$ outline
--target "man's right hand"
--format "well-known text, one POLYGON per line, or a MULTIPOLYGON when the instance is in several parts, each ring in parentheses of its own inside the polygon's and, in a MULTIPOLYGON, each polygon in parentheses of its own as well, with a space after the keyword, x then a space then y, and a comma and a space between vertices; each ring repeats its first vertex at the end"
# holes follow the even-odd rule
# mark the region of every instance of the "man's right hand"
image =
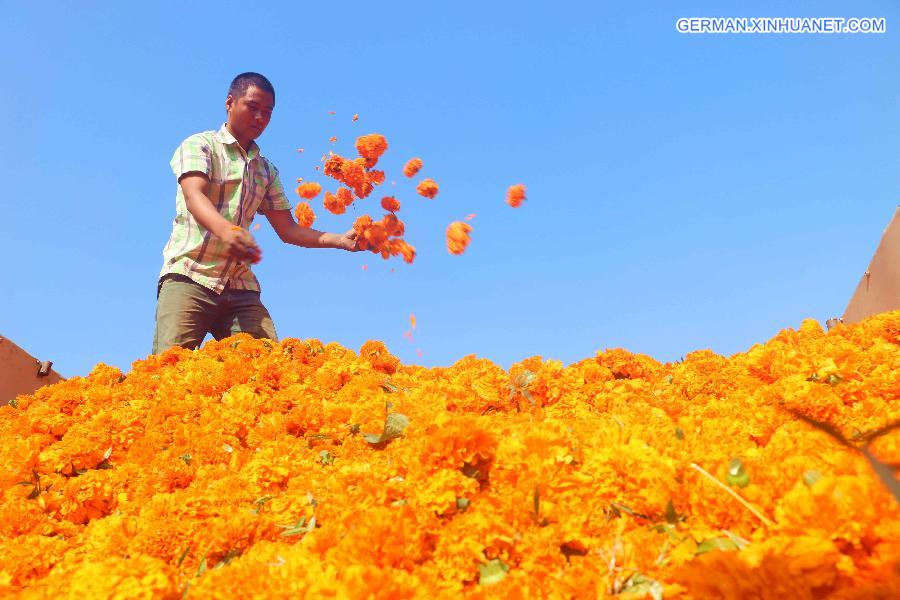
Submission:
POLYGON ((229 222, 217 211, 208 197, 209 181, 206 174, 192 171, 183 175, 179 180, 184 196, 187 209, 193 215, 197 222, 215 235, 225 244, 227 254, 240 261, 248 261, 255 264, 261 260, 261 251, 250 232, 229 222))
POLYGON ((261 251, 250 232, 237 226, 231 226, 223 231, 220 236, 221 241, 225 244, 226 250, 230 256, 241 261, 248 261, 255 264, 261 261, 261 251))

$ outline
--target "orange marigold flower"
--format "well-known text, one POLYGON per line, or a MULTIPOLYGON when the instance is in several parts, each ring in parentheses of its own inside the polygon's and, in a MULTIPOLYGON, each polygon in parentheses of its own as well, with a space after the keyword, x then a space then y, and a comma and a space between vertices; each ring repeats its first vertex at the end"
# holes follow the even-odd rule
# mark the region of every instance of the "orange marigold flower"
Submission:
POLYGON ((296 192, 299 196, 307 200, 311 200, 317 196, 321 191, 321 184, 314 182, 305 182, 307 183, 302 183, 297 187, 296 192))
POLYGON ((402 239, 397 238, 389 241, 391 254, 395 256, 399 255, 402 256, 404 261, 411 264, 413 262, 416 255, 416 251, 414 247, 409 244, 402 239))
POLYGON ((385 175, 384 171, 378 170, 372 170, 368 172, 368 179, 372 184, 377 186, 383 184, 385 179, 385 175))
POLYGON ((372 340, 366 342, 361 346, 359 354, 360 358, 370 363, 373 369, 388 374, 393 374, 397 369, 400 363, 399 359, 391 354, 386 347, 383 342, 372 340))
POLYGON ((360 198, 365 198, 371 193, 373 186, 369 179, 365 169, 366 165, 366 158, 351 160, 347 159, 336 154, 332 154, 325 162, 324 170, 325 174, 344 184, 353 189, 353 192, 360 198))
POLYGON ((310 227, 313 223, 316 217, 310 205, 306 202, 301 202, 295 207, 294 214, 300 227, 310 227))
POLYGON ((362 136, 356 139, 356 148, 361 157, 365 158, 367 168, 373 167, 381 156, 386 150, 388 146, 386 138, 380 134, 371 134, 362 136))
POLYGON ((359 120, 359 116, 358 114, 354 114, 352 118, 352 121, 355 122, 359 120))
POLYGON ((367 215, 363 215, 354 220, 353 227, 357 234, 362 235, 366 229, 372 225, 373 223, 371 216, 367 215))
POLYGON ((345 207, 349 207, 354 201, 354 197, 352 192, 348 188, 340 187, 337 192, 337 198, 345 207))
POLYGON ((438 193, 439 189, 438 185, 433 179, 428 178, 421 181, 417 186, 417 193, 432 200, 438 193))
POLYGON ((400 237, 404 235, 405 227, 403 222, 392 213, 387 213, 382 219, 381 224, 390 236, 400 237))
POLYGON ((405 164, 403 168, 403 172, 405 176, 410 178, 416 175, 423 165, 423 161, 419 158, 412 158, 405 164))
POLYGON ((335 136, 331 136, 333 137, 329 138, 329 142, 333 143, 336 142, 337 142, 338 138, 335 136))
POLYGON ((376 248, 380 248, 388 238, 388 234, 384 226, 380 223, 374 223, 364 231, 363 236, 368 242, 371 247, 376 248))
POLYGON ((395 197, 391 196, 387 196, 381 199, 381 206, 386 210, 391 212, 395 212, 400 210, 400 203, 395 197))
POLYGON ((325 208, 330 212, 337 215, 342 214, 346 211, 346 206, 338 196, 326 191, 325 194, 323 203, 325 208))
POLYGON ((457 255, 462 254, 466 249, 470 241, 470 234, 472 227, 466 223, 461 221, 457 221, 450 224, 446 231, 446 239, 448 251, 452 254, 457 255))
POLYGON ((526 198, 526 187, 522 184, 516 184, 509 187, 507 193, 506 202, 513 208, 519 207, 526 198))

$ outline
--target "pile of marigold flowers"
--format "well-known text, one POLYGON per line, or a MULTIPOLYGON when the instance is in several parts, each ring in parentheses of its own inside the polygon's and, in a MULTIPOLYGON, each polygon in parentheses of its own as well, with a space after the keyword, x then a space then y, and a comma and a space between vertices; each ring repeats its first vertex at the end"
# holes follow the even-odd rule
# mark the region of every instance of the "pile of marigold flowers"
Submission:
POLYGON ((900 462, 900 430, 885 427, 900 418, 900 311, 824 332, 813 320, 729 358, 700 350, 668 365, 617 348, 569 365, 532 356, 506 370, 471 355, 444 369, 402 365, 381 342, 366 342, 359 352, 313 339, 255 340, 243 334, 188 351, 178 348, 136 362, 128 374, 100 363, 92 372, 39 390, 0 410, 0 557, 0 594, 32 598, 292 598, 300 596, 351 598, 819 598, 900 598, 900 512, 889 487, 898 485, 890 465, 900 462))

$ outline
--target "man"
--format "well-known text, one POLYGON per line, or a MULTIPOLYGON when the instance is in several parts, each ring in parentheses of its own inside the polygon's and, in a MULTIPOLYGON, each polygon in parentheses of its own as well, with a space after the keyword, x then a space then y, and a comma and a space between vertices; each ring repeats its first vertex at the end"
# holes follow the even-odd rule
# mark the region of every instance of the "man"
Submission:
POLYGON ((260 287, 248 264, 260 261, 261 251, 248 230, 256 213, 264 214, 283 242, 309 248, 334 248, 357 251, 356 234, 351 230, 343 234, 327 233, 301 227, 295 222, 276 169, 261 153, 254 140, 262 134, 271 119, 275 100, 274 87, 263 75, 250 72, 238 75, 232 82, 225 102, 227 121, 219 130, 199 133, 187 138, 176 151, 170 163, 177 179, 176 214, 170 239, 164 249, 164 262, 158 283, 154 355, 176 345, 192 349, 197 347, 209 331, 217 340, 243 331, 259 338, 277 339, 272 319, 260 299, 260 287))

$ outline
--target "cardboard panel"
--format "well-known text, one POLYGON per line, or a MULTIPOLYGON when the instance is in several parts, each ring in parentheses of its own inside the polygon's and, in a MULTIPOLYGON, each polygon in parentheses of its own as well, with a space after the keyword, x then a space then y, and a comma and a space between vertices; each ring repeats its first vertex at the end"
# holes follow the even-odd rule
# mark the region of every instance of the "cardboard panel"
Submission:
POLYGON ((869 316, 881 313, 900 309, 900 208, 898 208, 885 231, 868 268, 862 277, 843 315, 843 323, 848 324, 858 322, 869 316))
POLYGON ((0 334, 0 405, 5 405, 21 394, 30 394, 42 386, 58 382, 63 379, 58 373, 50 369, 45 376, 40 376, 41 361, 29 354, 7 338, 0 334))

